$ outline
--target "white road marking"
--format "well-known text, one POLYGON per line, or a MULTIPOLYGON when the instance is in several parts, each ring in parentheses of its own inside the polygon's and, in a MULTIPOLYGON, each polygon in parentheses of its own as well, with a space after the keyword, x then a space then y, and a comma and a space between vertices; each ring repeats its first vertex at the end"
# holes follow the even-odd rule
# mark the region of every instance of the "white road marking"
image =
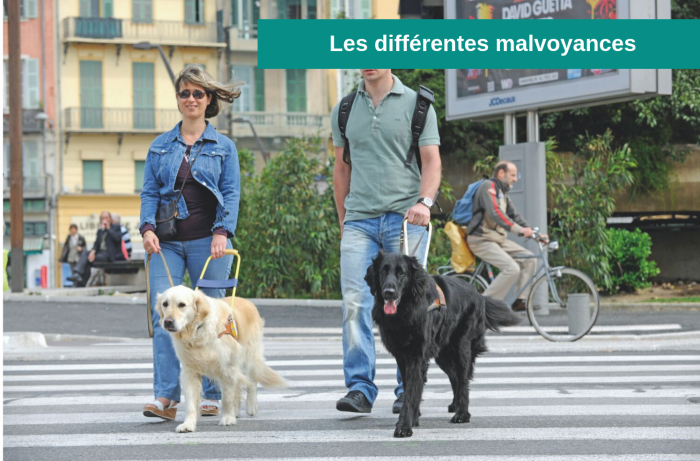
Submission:
POLYGON ((162 445, 189 445, 193 443, 212 444, 244 444, 332 443, 353 442, 371 443, 378 442, 405 443, 421 441, 506 441, 615 440, 659 440, 663 441, 680 440, 700 440, 700 431, 692 427, 604 427, 594 428, 584 427, 532 428, 528 427, 508 428, 489 428, 457 427, 459 428, 415 429, 413 438, 403 439, 393 438, 393 431, 373 429, 369 430, 309 431, 235 431, 237 430, 177 434, 173 432, 139 433, 22 435, 4 435, 3 444, 5 448, 36 447, 83 447, 148 445, 152 447, 162 445))
MULTIPOLYGON (((700 405, 679 405, 591 405, 501 406, 474 406, 470 408, 472 421, 482 418, 501 417, 587 416, 648 416, 652 417, 675 416, 700 416, 700 405)), ((124 412, 25 414, 3 415, 4 426, 25 425, 105 424, 120 423, 142 423, 153 422, 153 418, 147 418, 136 411, 124 412)), ((250 417, 241 412, 240 421, 317 420, 341 420, 347 418, 357 418, 356 414, 339 413, 330 405, 327 409, 272 409, 263 407, 257 415, 250 417)), ((422 418, 451 418, 444 407, 429 407, 424 405, 421 408, 422 418)), ((392 414, 390 407, 374 408, 371 414, 363 415, 363 418, 374 419, 397 419, 397 415, 392 414)), ((184 420, 184 411, 179 411, 178 420, 184 420)))

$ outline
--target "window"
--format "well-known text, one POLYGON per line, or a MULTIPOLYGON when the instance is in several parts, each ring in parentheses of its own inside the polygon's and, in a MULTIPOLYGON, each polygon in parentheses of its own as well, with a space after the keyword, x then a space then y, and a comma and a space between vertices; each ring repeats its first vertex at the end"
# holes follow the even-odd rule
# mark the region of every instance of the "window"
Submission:
POLYGON ((83 18, 109 18, 113 17, 114 9, 113 4, 114 0, 80 0, 79 9, 79 15, 83 18))
MULTIPOLYGON (((38 18, 38 0, 19 0, 20 12, 20 18, 23 19, 38 18)), ((4 15, 4 20, 7 21, 7 10, 3 7, 4 15)))
POLYGON ((136 160, 135 163, 135 191, 139 193, 142 189, 144 180, 144 175, 145 161, 136 160))
POLYGON ((241 93, 240 97, 234 100, 233 106, 234 112, 249 112, 253 110, 253 88, 254 84, 253 77, 253 67, 247 66, 240 66, 234 65, 232 68, 233 78, 237 81, 242 81, 245 83, 240 87, 241 93))
POLYGON ((257 28, 257 23, 260 17, 260 0, 233 0, 232 9, 232 24, 239 29, 240 33, 246 33, 257 28))
POLYGON ((133 106, 134 110, 133 125, 135 129, 151 129, 155 128, 155 106, 154 63, 133 62, 133 106))
POLYGON ((261 112, 265 111, 265 71, 262 69, 255 68, 254 72, 255 76, 254 86, 255 98, 255 111, 259 111, 261 112))
POLYGON ((278 19, 317 19, 317 0, 278 0, 278 19))
POLYGON ((287 69, 286 71, 287 107, 287 112, 306 112, 306 69, 287 69))
POLYGON ((102 88, 102 61, 80 61, 80 93, 81 115, 81 128, 102 128, 103 124, 102 116, 103 112, 102 107, 102 101, 103 97, 102 88))
MULTIPOLYGON (((22 58, 20 68, 20 77, 22 84, 21 106, 25 109, 39 109, 39 59, 22 58)), ((9 113, 9 63, 6 58, 3 63, 4 79, 4 111, 9 113)))
MULTIPOLYGON (((23 222, 24 232, 24 236, 37 236, 42 237, 46 235, 48 227, 46 222, 23 222)), ((5 232, 7 232, 9 236, 9 230, 5 232)))
POLYGON ((371 0, 331 0, 331 19, 336 19, 340 17, 352 19, 372 19, 371 4, 371 0))
POLYGON ((83 192, 103 192, 103 162, 100 160, 96 161, 90 160, 91 161, 83 160, 83 192))
POLYGON ((132 22, 139 23, 153 23, 153 0, 132 0, 132 22))
MULTIPOLYGON (((37 192, 42 190, 43 182, 41 155, 40 148, 38 140, 26 140, 22 142, 23 190, 30 192, 37 192)), ((10 178, 10 147, 9 142, 5 142, 5 177, 10 178)))
POLYGON ((204 24, 204 0, 185 0, 185 24, 204 24))

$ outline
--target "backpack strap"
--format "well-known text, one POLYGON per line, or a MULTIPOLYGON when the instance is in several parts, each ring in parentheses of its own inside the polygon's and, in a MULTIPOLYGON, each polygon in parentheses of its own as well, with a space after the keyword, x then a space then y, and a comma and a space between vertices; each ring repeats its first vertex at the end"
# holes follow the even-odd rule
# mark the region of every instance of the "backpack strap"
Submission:
POLYGON ((421 135, 426 125, 428 112, 430 107, 435 101, 434 95, 432 91, 423 85, 419 85, 416 103, 411 123, 412 141, 405 164, 407 167, 411 164, 414 154, 420 171, 421 169, 421 161, 418 143, 421 135))
POLYGON ((338 125, 340 132, 345 144, 343 155, 343 161, 350 166, 350 148, 349 141, 346 134, 346 130, 350 112, 358 91, 353 91, 341 100, 338 113, 338 125))

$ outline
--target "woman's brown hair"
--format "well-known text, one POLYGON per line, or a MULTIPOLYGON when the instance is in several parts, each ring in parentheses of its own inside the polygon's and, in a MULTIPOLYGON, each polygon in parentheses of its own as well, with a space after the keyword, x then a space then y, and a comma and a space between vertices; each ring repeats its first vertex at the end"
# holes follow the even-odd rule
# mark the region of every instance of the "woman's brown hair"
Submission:
POLYGON ((203 87, 208 95, 212 96, 211 101, 207 107, 205 113, 205 118, 211 118, 217 116, 221 109, 220 104, 220 100, 230 103, 241 95, 241 91, 239 87, 243 82, 233 80, 228 83, 224 84, 217 81, 200 65, 196 64, 191 64, 184 68, 178 75, 176 79, 175 86, 179 92, 182 83, 187 82, 203 87))

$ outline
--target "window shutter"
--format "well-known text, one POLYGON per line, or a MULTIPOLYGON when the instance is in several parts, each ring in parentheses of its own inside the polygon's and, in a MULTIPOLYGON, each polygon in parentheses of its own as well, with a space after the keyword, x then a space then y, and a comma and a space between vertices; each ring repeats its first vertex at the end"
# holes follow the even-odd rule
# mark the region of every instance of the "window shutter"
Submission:
POLYGON ((143 186, 144 181, 144 177, 145 161, 137 160, 135 163, 135 191, 141 191, 143 186))
POLYGON ((27 108, 35 109, 39 108, 39 59, 27 59, 27 108))
POLYGON ((196 19, 195 0, 185 0, 185 23, 192 24, 190 23, 195 23, 196 19))
POLYGON ((265 71, 262 69, 255 68, 255 111, 265 112, 265 71))
POLYGON ((339 7, 339 2, 342 0, 330 0, 331 5, 330 8, 331 12, 330 17, 332 19, 336 19, 338 16, 340 10, 339 7))
POLYGON ((102 178, 103 174, 103 163, 101 160, 95 161, 91 161, 83 160, 83 191, 103 191, 103 182, 102 178))
POLYGON ((234 110, 238 112, 249 112, 253 110, 252 90, 253 72, 253 68, 246 66, 232 66, 232 70, 235 80, 245 82, 240 88, 241 90, 241 96, 234 101, 234 110))
POLYGON ((24 0, 25 7, 24 10, 24 17, 27 18, 37 18, 38 16, 38 11, 37 0, 24 0))
POLYGON ((80 0, 79 11, 80 17, 90 17, 92 16, 91 11, 91 0, 80 0))
POLYGON ((110 18, 113 17, 113 0, 103 0, 102 5, 102 17, 106 18, 110 18))
POLYGON ((360 0, 361 2, 360 15, 360 19, 371 19, 372 15, 371 8, 371 0, 360 0))
POLYGON ((142 19, 143 17, 143 22, 149 23, 153 23, 153 1, 151 0, 142 0, 142 10, 143 14, 142 19))
POLYGON ((25 186, 28 190, 37 191, 40 187, 41 164, 40 160, 39 143, 35 141, 25 141, 23 144, 23 166, 25 182, 25 186))
POLYGON ((287 79, 287 112, 306 112, 306 69, 289 69, 286 71, 287 79))

